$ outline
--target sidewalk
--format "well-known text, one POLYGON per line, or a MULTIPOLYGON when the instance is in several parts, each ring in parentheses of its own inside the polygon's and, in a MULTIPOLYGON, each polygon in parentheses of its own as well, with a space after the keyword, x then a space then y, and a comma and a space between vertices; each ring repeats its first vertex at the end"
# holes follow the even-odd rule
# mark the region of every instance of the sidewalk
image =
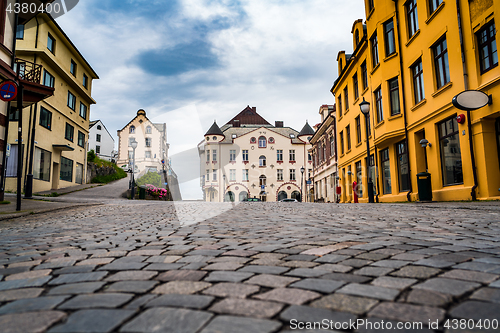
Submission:
POLYGON ((83 185, 78 185, 54 190, 50 190, 36 193, 33 195, 43 196, 47 196, 56 193, 59 195, 61 195, 83 190, 100 186, 103 186, 103 184, 81 184, 83 185))

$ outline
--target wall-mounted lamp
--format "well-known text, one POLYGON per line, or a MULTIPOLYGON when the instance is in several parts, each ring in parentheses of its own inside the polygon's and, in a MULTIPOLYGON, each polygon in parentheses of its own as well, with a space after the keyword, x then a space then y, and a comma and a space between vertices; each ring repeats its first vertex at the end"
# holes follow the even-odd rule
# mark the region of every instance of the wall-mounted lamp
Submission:
POLYGON ((432 147, 432 144, 426 139, 421 139, 423 140, 419 140, 421 141, 419 142, 423 148, 426 148, 427 146, 432 147))
POLYGON ((347 175, 352 175, 352 172, 351 171, 347 171, 347 175))

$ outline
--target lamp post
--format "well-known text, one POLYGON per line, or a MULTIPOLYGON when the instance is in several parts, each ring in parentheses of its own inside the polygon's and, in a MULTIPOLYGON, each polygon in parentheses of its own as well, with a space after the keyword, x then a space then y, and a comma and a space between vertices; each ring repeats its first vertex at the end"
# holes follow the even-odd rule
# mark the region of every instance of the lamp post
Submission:
POLYGON ((300 170, 301 174, 301 203, 303 200, 303 181, 305 169, 303 165, 300 170))
POLYGON ((367 182, 368 190, 368 195, 369 203, 374 203, 374 198, 373 183, 371 178, 370 177, 370 157, 369 134, 369 121, 368 117, 370 109, 370 103, 368 102, 363 98, 363 101, 359 104, 361 111, 365 116, 366 134, 367 156, 367 174, 368 184, 367 182))
POLYGON ((135 151, 138 145, 138 142, 134 140, 134 141, 131 142, 131 146, 133 150, 133 154, 132 171, 132 184, 131 195, 131 199, 134 200, 135 194, 135 151))

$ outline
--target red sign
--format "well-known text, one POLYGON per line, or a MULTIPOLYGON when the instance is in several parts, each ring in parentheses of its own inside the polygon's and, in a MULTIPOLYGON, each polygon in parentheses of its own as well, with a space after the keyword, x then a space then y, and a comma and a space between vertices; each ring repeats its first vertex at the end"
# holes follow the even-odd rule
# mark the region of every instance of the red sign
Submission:
POLYGON ((8 81, 1 84, 0 89, 0 99, 7 102, 11 101, 15 99, 17 95, 17 86, 12 82, 8 81))

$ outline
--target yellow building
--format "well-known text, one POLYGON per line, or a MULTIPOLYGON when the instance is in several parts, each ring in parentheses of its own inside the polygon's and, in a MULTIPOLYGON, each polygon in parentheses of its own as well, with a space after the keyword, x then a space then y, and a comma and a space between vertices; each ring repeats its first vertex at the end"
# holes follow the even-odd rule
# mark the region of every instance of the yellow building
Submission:
MULTIPOLYGON (((499 158, 500 137, 499 82, 500 74, 496 44, 495 20, 500 14, 500 0, 461 0, 454 2, 438 0, 381 1, 365 0, 367 19, 364 26, 360 19, 353 24, 354 53, 350 56, 340 51, 338 56, 339 76, 331 90, 337 101, 339 164, 343 189, 341 202, 353 202, 353 194, 348 185, 355 181, 367 184, 364 116, 360 112, 359 103, 363 98, 370 103, 370 146, 374 167, 371 171, 377 200, 383 202, 419 200, 417 174, 428 171, 431 175, 432 199, 437 201, 450 200, 500 199, 500 167, 499 158), (492 96, 490 104, 471 112, 459 110, 452 103, 453 97, 466 90, 476 90, 492 96), (363 73, 367 73, 366 81, 363 73)), ((361 202, 366 202, 366 186, 360 186, 361 202)))
MULTIPOLYGON (((85 183, 86 173, 86 147, 88 140, 90 105, 95 104, 95 100, 91 97, 92 81, 99 77, 68 37, 52 18, 46 14, 41 14, 19 26, 17 34, 16 57, 23 59, 18 62, 17 70, 22 74, 36 72, 36 78, 44 87, 53 88, 54 92, 52 96, 23 110, 23 154, 24 158, 23 175, 33 174, 33 193, 75 185, 85 183), (32 155, 33 160, 32 171, 29 162, 32 155), (33 68, 41 68, 34 72, 33 68)), ((18 115, 16 111, 10 115, 8 142, 11 144, 11 154, 7 161, 7 175, 6 188, 11 191, 16 189, 17 156, 18 152, 17 133, 17 123, 18 115)))

